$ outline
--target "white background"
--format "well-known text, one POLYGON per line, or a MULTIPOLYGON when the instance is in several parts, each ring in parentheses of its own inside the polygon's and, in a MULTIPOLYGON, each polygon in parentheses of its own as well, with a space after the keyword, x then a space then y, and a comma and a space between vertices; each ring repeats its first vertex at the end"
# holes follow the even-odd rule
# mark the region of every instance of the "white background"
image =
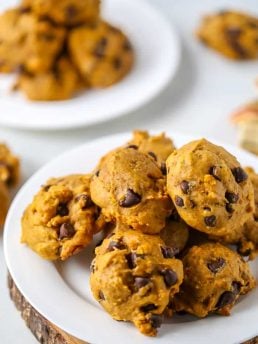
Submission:
MULTIPOLYGON (((35 132, 12 130, 5 128, 0 128, 0 140, 7 142, 22 159, 23 179, 25 180, 46 162, 53 158, 60 153, 77 145, 101 136, 140 128, 158 130, 162 131, 168 129, 208 137, 214 138, 226 143, 237 144, 236 131, 229 122, 229 113, 239 105, 258 96, 254 86, 254 80, 258 75, 258 62, 250 62, 240 63, 228 61, 203 47, 193 38, 193 32, 201 15, 214 10, 227 8, 242 9, 254 12, 258 17, 258 5, 257 0, 234 0, 229 1, 217 0, 191 0, 147 0, 163 12, 175 26, 181 39, 183 52, 180 66, 176 77, 168 88, 156 99, 143 108, 111 122, 83 129, 67 132, 35 132)), ((35 340, 27 329, 9 298, 6 282, 6 268, 4 261, 1 235, 0 240, 0 344, 36 344, 35 340)))

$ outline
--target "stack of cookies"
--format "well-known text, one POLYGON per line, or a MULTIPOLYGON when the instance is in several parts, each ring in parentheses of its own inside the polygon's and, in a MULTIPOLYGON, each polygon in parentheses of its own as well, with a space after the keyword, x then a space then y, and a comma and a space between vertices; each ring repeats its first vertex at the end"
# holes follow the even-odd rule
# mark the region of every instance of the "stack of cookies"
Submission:
POLYGON ((258 252, 258 176, 252 168, 243 169, 235 157, 224 149, 203 139, 189 143, 178 149, 174 147, 172 140, 164 135, 151 136, 146 132, 136 131, 131 141, 103 156, 95 168, 89 175, 73 175, 49 180, 36 195, 25 211, 22 220, 22 241, 42 257, 51 260, 65 260, 84 249, 92 240, 95 234, 103 231, 103 241, 97 245, 91 267, 90 285, 94 297, 115 320, 130 321, 145 335, 155 336, 165 316, 170 317, 175 313, 187 313, 203 318, 212 313, 228 315, 239 297, 251 291, 256 285, 245 256, 254 259, 258 252))
POLYGON ((3 226, 10 202, 10 194, 13 188, 18 184, 20 177, 20 163, 18 157, 14 156, 8 147, 4 143, 0 143, 0 206, 0 227, 3 226))
POLYGON ((100 15, 100 0, 66 0, 62 1, 48 0, 23 0, 21 4, 16 8, 8 10, 0 16, 0 72, 7 73, 17 72, 18 76, 14 89, 21 90, 30 100, 61 100, 68 99, 83 89, 107 87, 118 82, 129 72, 133 64, 134 57, 132 46, 127 37, 118 29, 103 20, 100 15))

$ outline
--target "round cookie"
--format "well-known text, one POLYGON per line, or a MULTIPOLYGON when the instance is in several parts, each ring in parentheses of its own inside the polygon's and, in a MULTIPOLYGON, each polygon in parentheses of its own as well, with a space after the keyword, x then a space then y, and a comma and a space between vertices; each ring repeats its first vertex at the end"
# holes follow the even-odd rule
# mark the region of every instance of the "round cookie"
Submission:
POLYGON ((249 15, 244 13, 233 11, 222 11, 218 13, 204 17, 197 33, 198 38, 206 45, 223 55, 229 58, 239 60, 254 59, 258 58, 258 47, 257 43, 258 35, 258 18, 249 15))
POLYGON ((18 89, 22 91, 28 99, 36 101, 50 101, 65 100, 70 98, 77 92, 82 88, 82 82, 77 71, 67 57, 63 57, 57 61, 54 67, 49 71, 44 73, 34 74, 29 73, 25 71, 21 73, 15 86, 16 91, 18 89))
POLYGON ((19 182, 20 178, 20 162, 18 158, 14 155, 13 154, 8 147, 8 146, 3 143, 0 143, 0 181, 4 183, 8 188, 17 186, 19 182))
POLYGON ((183 251, 188 241, 189 237, 189 231, 188 227, 185 222, 180 219, 177 220, 173 219, 169 219, 167 222, 166 226, 161 230, 160 235, 161 239, 165 242, 166 245, 174 249, 174 251, 176 255, 183 251))
POLYGON ((84 26, 73 29, 69 36, 69 50, 75 64, 79 69, 81 74, 90 85, 91 87, 98 88, 107 87, 121 80, 131 69, 134 61, 134 55, 131 44, 126 36, 118 29, 105 22, 101 21, 94 26, 84 26))
POLYGON ((30 5, 33 12, 40 17, 44 17, 49 19, 55 22, 55 23, 67 26, 73 26, 81 24, 93 24, 99 19, 100 9, 100 0, 64 0, 60 1, 52 0, 25 0, 23 4, 27 6, 30 5))
POLYGON ((22 220, 22 231, 21 242, 26 244, 33 250, 42 257, 46 259, 53 260, 59 259, 64 260, 79 252, 91 242, 93 235, 104 227, 104 223, 103 219, 99 214, 99 209, 92 202, 90 196, 89 187, 91 175, 72 175, 61 178, 55 179, 50 179, 35 196, 32 202, 25 211, 22 220))
POLYGON ((172 212, 173 205, 166 192, 166 182, 161 170, 153 158, 132 148, 120 148, 106 155, 101 161, 97 171, 93 176, 90 188, 92 200, 102 209, 102 213, 110 222, 114 221, 119 222, 146 233, 153 234, 159 233, 166 223, 166 219, 172 212))
POLYGON ((146 131, 137 130, 133 132, 133 139, 128 142, 128 146, 129 145, 135 146, 139 151, 150 155, 154 157, 154 158, 163 169, 163 173, 166 174, 166 167, 165 162, 170 154, 175 150, 175 147, 172 140, 163 133, 155 136, 152 136, 146 131))
POLYGON ((254 202, 253 187, 247 174, 242 168, 236 158, 222 148, 203 139, 191 142, 171 154, 167 161, 167 168, 168 172, 167 181, 167 186, 168 192, 174 203, 181 218, 190 226, 208 234, 214 238, 226 240, 229 243, 241 225, 251 218, 254 210, 254 202))
POLYGON ((10 72, 22 70, 24 69, 31 72, 41 73, 50 69, 61 50, 64 42, 66 30, 63 28, 54 26, 49 22, 45 20, 39 20, 29 12, 24 11, 18 8, 17 9, 9 10, 3 13, 0 17, 0 72, 10 72))
POLYGON ((218 243, 207 243, 202 245, 192 247, 183 259, 184 271, 184 281, 180 288, 179 294, 175 296, 173 303, 176 311, 181 312, 187 312, 201 318, 206 316, 210 313, 216 312, 222 315, 229 315, 231 309, 240 295, 248 293, 251 289, 255 287, 255 280, 251 273, 248 264, 238 254, 226 247, 218 243))
POLYGON ((183 269, 182 262, 169 255, 163 241, 157 236, 143 234, 139 232, 131 230, 122 231, 116 230, 115 234, 103 241, 102 245, 96 248, 96 257, 92 264, 90 283, 92 292, 95 298, 101 305, 114 319, 122 321, 131 321, 143 334, 154 337, 157 333, 157 329, 161 324, 162 316, 169 302, 178 291, 183 279, 183 269))
POLYGON ((8 210, 10 202, 10 198, 8 190, 6 184, 4 183, 0 180, 0 205, 1 203, 0 212, 0 227, 2 227, 5 221, 5 220, 8 210))

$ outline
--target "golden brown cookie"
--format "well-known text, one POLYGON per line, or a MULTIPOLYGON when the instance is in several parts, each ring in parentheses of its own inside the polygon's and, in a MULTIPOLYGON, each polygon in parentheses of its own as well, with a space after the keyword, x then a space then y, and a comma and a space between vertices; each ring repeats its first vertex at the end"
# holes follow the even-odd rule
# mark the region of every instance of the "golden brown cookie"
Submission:
POLYGON ((21 90, 25 94, 28 99, 36 101, 52 101, 65 100, 70 98, 77 92, 82 89, 82 82, 77 71, 67 57, 63 57, 57 61, 53 68, 49 71, 44 73, 33 74, 26 71, 22 72, 19 77, 15 88, 21 90))
POLYGON ((5 221, 10 202, 10 198, 8 190, 6 184, 0 180, 0 205, 1 203, 0 212, 0 227, 2 227, 5 221))
POLYGON ((170 154, 175 150, 175 147, 172 140, 163 133, 156 135, 150 135, 147 131, 135 130, 133 133, 133 138, 128 143, 128 145, 135 146, 135 149, 137 149, 141 152, 148 154, 154 157, 154 158, 163 169, 163 173, 166 174, 166 167, 165 162, 170 154))
POLYGON ((67 26, 72 26, 80 24, 93 24, 99 19, 100 9, 100 0, 64 0, 60 1, 52 0, 25 0, 24 3, 25 6, 31 6, 32 11, 38 16, 47 18, 55 22, 55 23, 67 26))
POLYGON ((171 154, 167 161, 167 171, 168 169, 167 184, 168 192, 174 203, 181 218, 190 226, 208 234, 215 238, 223 239, 229 242, 241 225, 251 218, 254 210, 254 202, 253 187, 250 179, 235 157, 222 148, 203 139, 191 142, 171 154))
POLYGON ((101 305, 114 319, 122 321, 131 321, 144 334, 150 336, 155 336, 162 321, 162 316, 169 302, 178 291, 183 278, 183 269, 182 262, 179 260, 164 254, 164 242, 157 236, 143 234, 132 230, 122 231, 116 230, 115 234, 103 241, 102 245, 96 248, 96 257, 92 264, 92 271, 90 281, 91 289, 95 298, 101 305))
POLYGON ((65 36, 65 28, 57 27, 45 20, 39 20, 29 12, 24 12, 18 8, 17 9, 9 10, 4 13, 0 16, 0 72, 10 72, 22 69, 32 72, 45 72, 51 68, 57 56, 62 49, 65 36))
POLYGON ((50 179, 35 196, 32 202, 25 211, 22 220, 22 233, 21 242, 26 244, 33 250, 42 257, 46 259, 53 260, 59 259, 64 260, 79 252, 92 241, 93 234, 101 230, 104 225, 104 221, 99 215, 99 209, 93 203, 90 196, 89 187, 91 175, 71 175, 62 178, 50 179))
POLYGON ((217 243, 208 243, 198 246, 192 247, 183 259, 184 271, 184 280, 179 293, 175 298, 173 302, 176 311, 181 312, 187 312, 199 317, 204 317, 211 313, 215 312, 224 315, 229 315, 232 308, 240 295, 246 294, 255 287, 255 280, 251 273, 248 264, 236 253, 228 248, 217 243))
POLYGON ((7 145, 0 143, 0 181, 5 183, 8 188, 17 186, 19 182, 20 178, 20 162, 18 158, 11 152, 7 145))
POLYGON ((97 171, 94 175, 90 187, 92 200, 102 209, 103 215, 110 221, 116 221, 125 224, 143 232, 151 234, 159 233, 166 223, 166 219, 171 213, 173 207, 171 201, 166 193, 165 178, 162 173, 154 158, 129 147, 130 148, 121 148, 111 152, 102 159, 97 171))
POLYGON ((258 58, 258 47, 257 43, 258 35, 258 18, 247 14, 235 11, 222 11, 218 13, 204 17, 197 33, 198 38, 206 45, 229 58, 238 60, 253 59, 258 58))
POLYGON ((76 28, 71 31, 69 38, 69 50, 75 64, 76 64, 85 80, 93 87, 101 88, 102 87, 106 87, 118 82, 121 79, 129 72, 132 67, 134 59, 134 55, 131 44, 126 36, 118 29, 105 22, 101 21, 94 26, 84 26, 76 28))

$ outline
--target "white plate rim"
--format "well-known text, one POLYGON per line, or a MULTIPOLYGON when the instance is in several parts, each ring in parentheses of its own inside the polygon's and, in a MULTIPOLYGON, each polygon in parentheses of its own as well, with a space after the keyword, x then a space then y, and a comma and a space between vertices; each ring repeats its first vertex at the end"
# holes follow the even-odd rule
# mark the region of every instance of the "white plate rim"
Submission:
MULTIPOLYGON (((43 175, 47 172, 44 178, 52 177, 48 173, 52 165, 55 165, 67 157, 67 156, 76 154, 79 152, 86 151, 90 147, 101 145, 105 150, 109 143, 113 141, 122 143, 129 139, 131 134, 129 133, 123 133, 104 137, 84 144, 62 154, 45 165, 28 180, 17 194, 12 204, 7 217, 4 232, 4 253, 8 269, 17 286, 24 296, 32 305, 38 311, 49 320, 62 329, 80 339, 90 341, 90 343, 96 343, 101 344, 96 337, 96 330, 94 334, 90 333, 85 337, 76 326, 70 326, 66 320, 61 317, 58 320, 45 309, 43 304, 38 304, 38 301, 30 297, 30 292, 23 288, 23 280, 17 277, 17 271, 15 265, 14 258, 11 253, 10 246, 10 240, 12 236, 11 231, 11 227, 12 217, 15 216, 14 212, 17 207, 19 202, 23 195, 33 182, 39 178, 41 179, 43 175)), ((238 153, 251 161, 251 165, 258 169, 258 163, 256 159, 253 155, 233 146, 223 144, 223 146, 234 154, 238 153)), ((175 141, 181 140, 185 142, 199 138, 195 136, 195 137, 174 132, 167 134, 176 139, 175 141)), ((254 329, 252 329, 253 333, 247 333, 245 330, 243 334, 242 333, 241 342, 257 335, 258 331, 257 327, 254 329)), ((134 343, 149 343, 154 340, 140 335, 142 337, 136 337, 134 343)), ((155 339, 162 344, 164 343, 168 344, 170 342, 158 337, 155 339)), ((215 143, 221 145, 221 143, 216 140, 210 140, 215 143)), ((234 338, 234 342, 239 342, 241 338, 234 338)), ((198 338, 198 343, 206 343, 199 340, 202 338, 198 338)), ((210 343, 217 343, 212 341, 210 337, 210 343)), ((212 321, 216 324, 216 318, 212 321)), ((117 343, 116 339, 111 343, 117 343)), ((200 322, 200 329, 202 329, 202 325, 200 322)), ((112 144, 108 149, 113 148, 112 144)), ((256 316, 258 315, 258 307, 257 309, 256 316)), ((243 317, 248 314, 243 313, 243 317)), ((176 339, 178 334, 174 334, 176 339)), ((218 333, 215 338, 219 338, 218 333)), ((91 329, 89 325, 87 329, 91 329)), ((137 332, 136 329, 133 331, 137 332)))
MULTIPOLYGON (((143 97, 138 96, 130 99, 132 101, 125 106, 120 106, 113 111, 104 106, 102 115, 96 118, 92 117, 82 116, 74 120, 62 122, 61 111, 62 107, 70 106, 69 111, 73 112, 73 108, 68 100, 67 102, 52 102, 56 104, 55 111, 59 116, 58 120, 54 119, 48 122, 44 121, 43 114, 40 114, 41 118, 39 123, 35 120, 31 122, 19 120, 18 121, 12 119, 13 110, 4 110, 8 114, 0 118, 0 124, 6 127, 10 127, 22 129, 35 130, 63 130, 81 127, 86 127, 107 122, 113 119, 129 114, 143 106, 147 103, 154 99, 165 89, 176 73, 181 59, 181 47, 179 37, 176 30, 173 25, 162 12, 145 0, 122 0, 131 5, 132 7, 137 6, 139 10, 151 16, 163 27, 163 34, 166 38, 167 45, 166 72, 163 72, 162 78, 157 80, 155 87, 152 87, 151 92, 145 93, 143 97)), ((32 106, 36 105, 35 112, 36 117, 37 108, 40 113, 40 104, 50 106, 51 102, 37 102, 32 104, 32 106)), ((125 82, 126 83, 127 77, 119 83, 113 86, 113 88, 117 88, 125 82)), ((115 5, 118 0, 106 0, 115 5)), ((45 108, 45 114, 49 111, 48 107, 45 108)), ((125 23, 129 27, 132 23, 125 23)), ((136 79, 133 83, 134 84, 138 83, 136 79)), ((49 109, 52 113, 54 110, 49 109)), ((76 109, 79 105, 75 105, 76 109)))

